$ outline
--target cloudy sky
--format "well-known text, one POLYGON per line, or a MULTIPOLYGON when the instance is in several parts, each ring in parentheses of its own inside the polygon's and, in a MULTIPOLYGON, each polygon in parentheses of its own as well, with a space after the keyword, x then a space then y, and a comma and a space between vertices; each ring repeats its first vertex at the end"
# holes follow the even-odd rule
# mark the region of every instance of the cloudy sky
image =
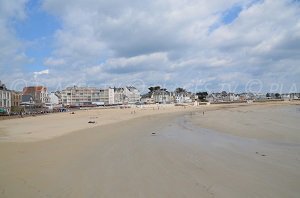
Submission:
POLYGON ((191 91, 218 91, 222 90, 240 92, 248 91, 263 92, 300 92, 300 1, 294 0, 142 0, 0 0, 0 79, 12 89, 19 89, 26 85, 34 85, 39 84, 47 86, 53 90, 60 90, 71 85, 103 87, 133 85, 145 92, 148 86, 159 85, 172 90, 177 87, 183 87, 191 91))

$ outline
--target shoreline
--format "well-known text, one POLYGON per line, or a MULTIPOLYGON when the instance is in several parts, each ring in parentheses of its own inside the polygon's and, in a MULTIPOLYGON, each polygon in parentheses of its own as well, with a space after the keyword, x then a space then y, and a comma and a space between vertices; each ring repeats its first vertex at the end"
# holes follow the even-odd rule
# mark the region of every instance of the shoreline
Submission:
MULTIPOLYGON (((206 112, 230 109, 263 107, 276 106, 300 105, 299 102, 271 102, 267 103, 257 103, 247 104, 243 103, 235 104, 218 104, 194 106, 186 106, 154 105, 142 108, 114 109, 94 109, 74 111, 75 114, 70 113, 73 111, 68 112, 50 114, 39 116, 21 118, 5 120, 0 120, 0 142, 27 142, 40 141, 57 137, 68 134, 73 132, 105 125, 118 123, 118 122, 130 120, 150 115, 169 114, 179 112, 189 112, 200 113, 205 112, 206 117, 210 114, 206 113, 206 112)), ((202 122, 202 126, 219 130, 221 128, 216 128, 214 124, 208 125, 202 122)))

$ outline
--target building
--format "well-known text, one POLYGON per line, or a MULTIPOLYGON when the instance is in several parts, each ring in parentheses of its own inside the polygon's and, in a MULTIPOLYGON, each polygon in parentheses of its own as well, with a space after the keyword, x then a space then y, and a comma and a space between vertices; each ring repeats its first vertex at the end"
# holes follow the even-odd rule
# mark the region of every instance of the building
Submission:
POLYGON ((139 90, 134 87, 130 86, 127 86, 123 88, 114 88, 114 104, 134 104, 138 102, 140 102, 141 98, 141 94, 140 94, 139 90))
POLYGON ((114 104, 124 104, 125 102, 126 96, 125 98, 124 88, 114 88, 114 104))
POLYGON ((232 93, 228 93, 224 96, 223 97, 223 101, 228 102, 239 101, 240 99, 240 97, 236 94, 232 93))
POLYGON ((208 94, 206 97, 206 100, 211 103, 216 102, 223 102, 223 98, 221 93, 210 93, 212 94, 208 94))
POLYGON ((11 107, 11 91, 6 88, 5 84, 2 84, 1 80, 0 83, 0 108, 1 112, 5 112, 10 113, 11 107))
POLYGON ((176 103, 191 103, 192 101, 193 94, 190 92, 185 92, 187 91, 181 92, 175 92, 177 91, 171 93, 172 98, 173 96, 173 101, 176 103))
POLYGON ((48 95, 49 99, 49 100, 45 105, 48 110, 54 110, 56 107, 56 109, 61 108, 62 105, 61 105, 59 97, 57 93, 53 92, 52 92, 48 95))
POLYGON ((125 100, 130 104, 134 104, 138 102, 140 102, 141 96, 140 92, 139 91, 139 90, 134 87, 130 86, 128 86, 124 88, 124 90, 125 100))
POLYGON ((238 94, 240 102, 241 101, 255 100, 256 98, 256 96, 252 93, 241 93, 239 94, 238 94))
POLYGON ((64 90, 62 90, 60 94, 61 96, 62 103, 63 105, 74 106, 86 106, 95 104, 98 105, 107 105, 114 104, 114 89, 110 88, 105 89, 101 89, 89 87, 82 87, 72 86, 74 87, 69 87, 64 90))
POLYGON ((300 93, 291 93, 290 96, 291 99, 294 100, 299 100, 300 98, 300 93))
POLYGON ((100 102, 104 102, 104 104, 114 104, 114 89, 112 88, 102 88, 104 89, 99 89, 100 95, 100 99, 99 97, 100 102))
POLYGON ((52 105, 56 105, 60 104, 60 102, 59 98, 56 93, 52 92, 48 95, 49 99, 49 103, 54 104, 52 105))
POLYGON ((151 94, 153 94, 153 98, 155 103, 166 104, 171 103, 172 101, 171 93, 169 92, 165 89, 158 89, 160 90, 156 90, 151 94))
MULTIPOLYGON (((31 87, 27 87, 23 88, 23 92, 22 95, 25 96, 29 96, 23 98, 30 98, 30 95, 33 101, 36 105, 43 105, 49 102, 48 91, 48 89, 46 87, 42 86, 29 86, 31 87)), ((23 100, 22 98, 22 102, 26 102, 23 100)))
POLYGON ((283 99, 285 101, 290 101, 291 99, 290 94, 286 93, 287 94, 281 94, 281 99, 283 99))
POLYGON ((155 102, 153 96, 153 94, 149 93, 142 95, 141 98, 141 103, 144 104, 154 104, 155 102))
POLYGON ((256 93, 255 96, 255 101, 263 101, 267 100, 266 94, 260 93, 256 93))
POLYGON ((22 99, 22 92, 12 91, 11 94, 11 106, 14 107, 19 107, 21 105, 22 99))
POLYGON ((32 96, 30 95, 22 95, 21 100, 21 105, 24 106, 35 105, 35 102, 32 96))

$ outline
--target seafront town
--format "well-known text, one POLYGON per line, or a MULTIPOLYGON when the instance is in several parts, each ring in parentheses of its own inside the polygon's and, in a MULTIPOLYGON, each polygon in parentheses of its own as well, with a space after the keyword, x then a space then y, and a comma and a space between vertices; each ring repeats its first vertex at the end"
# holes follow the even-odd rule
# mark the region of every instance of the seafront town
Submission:
POLYGON ((0 115, 10 115, 31 114, 64 111, 68 108, 97 107, 98 106, 115 107, 127 105, 167 104, 184 105, 190 105, 197 106, 200 104, 236 103, 274 101, 283 101, 300 100, 300 93, 288 93, 284 94, 276 93, 269 93, 265 94, 257 93, 228 93, 224 91, 217 93, 200 92, 194 93, 188 91, 182 88, 177 88, 173 91, 169 91, 166 89, 159 86, 151 87, 148 88, 149 92, 143 94, 134 86, 100 88, 90 87, 77 87, 79 86, 68 87, 60 91, 49 92, 48 88, 44 86, 32 86, 24 87, 22 91, 10 90, 0 80, 0 115))

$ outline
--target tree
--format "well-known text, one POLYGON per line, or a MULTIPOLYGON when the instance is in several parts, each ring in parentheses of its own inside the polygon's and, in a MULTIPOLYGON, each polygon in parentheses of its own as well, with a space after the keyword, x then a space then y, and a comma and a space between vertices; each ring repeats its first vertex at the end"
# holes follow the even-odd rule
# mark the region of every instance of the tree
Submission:
POLYGON ((269 93, 267 93, 266 96, 267 98, 271 97, 269 93))
POLYGON ((199 92, 195 94, 197 95, 199 100, 202 102, 206 102, 206 96, 209 94, 206 92, 199 92))
POLYGON ((154 87, 149 87, 148 90, 149 88, 149 93, 151 93, 157 90, 160 90, 160 86, 156 86, 154 87))
POLYGON ((275 96, 276 99, 280 99, 281 98, 279 93, 276 93, 275 96))
POLYGON ((185 93, 187 91, 184 89, 179 87, 175 89, 175 92, 178 93, 185 93))

